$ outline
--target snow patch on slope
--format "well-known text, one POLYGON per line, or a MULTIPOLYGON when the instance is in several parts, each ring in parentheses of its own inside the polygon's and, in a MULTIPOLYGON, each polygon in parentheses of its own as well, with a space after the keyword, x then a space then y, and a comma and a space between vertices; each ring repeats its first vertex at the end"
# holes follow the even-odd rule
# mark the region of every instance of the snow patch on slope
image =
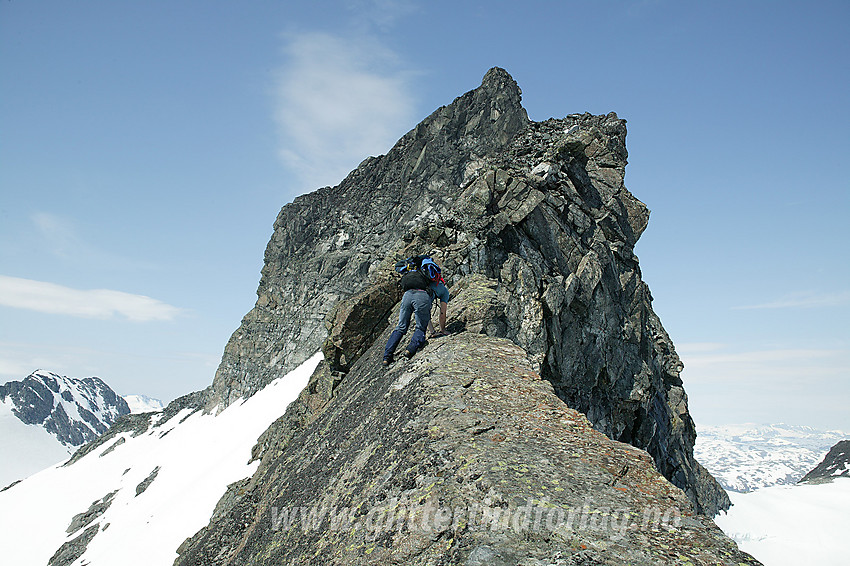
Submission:
POLYGON ((216 504, 229 484, 252 475, 260 462, 248 464, 255 441, 299 394, 322 357, 319 353, 285 376, 273 382, 249 399, 234 403, 217 415, 183 410, 163 424, 135 437, 129 432, 123 433, 107 446, 96 449, 68 467, 57 466, 40 472, 0 494, 0 546, 3 550, 4 564, 43 566, 61 545, 79 535, 83 530, 68 535, 65 531, 74 516, 89 509, 93 503, 116 491, 107 510, 93 522, 100 527, 82 557, 75 562, 98 566, 111 566, 118 555, 124 565, 170 566, 177 557, 176 549, 187 538, 207 524, 216 504), (158 468, 155 478, 146 489, 137 495, 137 488, 158 468))

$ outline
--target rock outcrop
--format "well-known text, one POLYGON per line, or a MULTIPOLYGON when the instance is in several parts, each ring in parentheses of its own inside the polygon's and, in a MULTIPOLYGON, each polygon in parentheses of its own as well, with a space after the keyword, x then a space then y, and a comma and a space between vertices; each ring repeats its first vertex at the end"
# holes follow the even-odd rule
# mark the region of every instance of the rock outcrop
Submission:
POLYGON ((254 392, 317 352, 328 335, 326 317, 342 300, 360 292, 389 270, 387 266, 408 253, 432 252, 444 267, 450 286, 469 274, 481 274, 497 283, 495 292, 505 309, 485 332, 510 339, 525 349, 534 366, 568 405, 585 413, 596 428, 614 439, 648 450, 663 475, 687 492, 699 511, 711 514, 730 505, 725 492, 693 458, 695 430, 679 374, 683 366, 651 305, 651 294, 642 279, 633 248, 648 221, 648 209, 623 186, 627 158, 625 121, 615 116, 570 115, 565 119, 531 123, 521 105, 521 90, 503 69, 489 70, 481 86, 435 112, 398 141, 387 155, 366 160, 338 186, 303 195, 281 210, 267 251, 256 305, 227 344, 206 406, 219 408, 254 392))
POLYGON ((725 492, 692 456, 696 433, 681 380, 682 363, 654 311, 633 248, 648 222, 649 211, 624 187, 626 125, 616 116, 572 115, 535 124, 527 119, 518 86, 505 71, 494 67, 486 75, 481 86, 435 112, 398 141, 387 155, 367 159, 338 186, 301 196, 281 210, 267 248, 257 303, 228 343, 212 387, 204 394, 208 411, 251 395, 322 348, 326 358, 301 396, 261 438, 254 452, 261 463, 254 477, 233 485, 222 499, 209 526, 182 546, 177 564, 287 563, 520 564, 646 564, 687 560, 702 564, 752 563, 705 518, 730 505, 725 492), (390 273, 396 259, 428 252, 441 264, 454 297, 448 322, 454 336, 434 341, 410 364, 382 372, 379 352, 391 327, 399 294, 390 273), (542 517, 574 510, 595 524, 620 525, 614 538, 554 524, 549 531, 522 529, 522 523, 492 530, 463 515, 470 509, 491 519, 498 508, 517 518, 520 502, 542 517), (383 504, 417 520, 428 506, 451 516, 448 527, 370 529, 369 518, 383 504), (325 510, 354 529, 287 529, 292 513, 315 514, 325 510), (650 508, 681 518, 677 526, 641 523, 650 508))
POLYGON ((850 477, 850 440, 842 440, 833 446, 821 462, 801 479, 799 483, 824 483, 829 482, 838 477, 850 477))

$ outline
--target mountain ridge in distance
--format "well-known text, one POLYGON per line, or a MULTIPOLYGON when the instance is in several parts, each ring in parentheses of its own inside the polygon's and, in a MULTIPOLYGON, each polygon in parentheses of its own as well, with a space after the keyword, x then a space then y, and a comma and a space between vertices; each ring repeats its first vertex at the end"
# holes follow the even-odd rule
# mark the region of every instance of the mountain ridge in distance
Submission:
POLYGON ((796 483, 821 461, 835 443, 850 436, 845 432, 837 430, 820 430, 813 427, 780 423, 766 424, 745 423, 721 425, 697 425, 698 433, 694 451, 697 460, 705 466, 726 490, 743 493, 777 485, 792 485, 796 483))

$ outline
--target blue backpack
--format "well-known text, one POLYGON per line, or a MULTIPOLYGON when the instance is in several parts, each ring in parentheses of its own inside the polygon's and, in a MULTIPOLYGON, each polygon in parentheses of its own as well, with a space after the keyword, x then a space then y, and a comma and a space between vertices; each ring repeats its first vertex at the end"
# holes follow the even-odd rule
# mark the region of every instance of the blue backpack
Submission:
POLYGON ((419 266, 416 261, 416 257, 411 257, 400 261, 395 264, 395 269, 398 273, 402 273, 402 274, 418 270, 419 266))
POLYGON ((420 269, 432 282, 439 282, 441 279, 441 270, 434 260, 429 257, 424 257, 421 262, 420 269))
POLYGON ((427 256, 410 257, 400 261, 395 264, 395 270, 400 273, 406 273, 414 271, 420 271, 430 280, 435 283, 442 281, 441 273, 441 269, 433 259, 427 256))

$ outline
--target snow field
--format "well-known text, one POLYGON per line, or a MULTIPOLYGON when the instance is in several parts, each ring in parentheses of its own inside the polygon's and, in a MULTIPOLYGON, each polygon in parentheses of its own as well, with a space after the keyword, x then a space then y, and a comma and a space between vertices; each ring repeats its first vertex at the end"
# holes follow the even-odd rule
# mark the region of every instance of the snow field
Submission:
POLYGON ((120 563, 126 566, 170 566, 177 557, 176 549, 186 539, 208 523, 216 504, 229 484, 252 475, 259 463, 248 464, 251 450, 259 436, 301 392, 322 356, 318 353, 291 372, 248 399, 233 404, 217 415, 183 411, 162 425, 136 437, 128 433, 121 435, 126 441, 108 454, 103 454, 118 438, 66 468, 56 466, 43 471, 0 494, 0 546, 5 564, 43 566, 63 543, 78 536, 83 530, 68 536, 65 531, 74 516, 89 509, 92 503, 117 490, 110 508, 91 524, 100 524, 100 530, 74 565, 109 566, 120 563), (137 496, 136 489, 159 466, 159 473, 146 491, 137 496))
POLYGON ((802 484, 791 486, 775 486, 748 493, 729 493, 733 506, 727 514, 722 514, 715 518, 715 522, 725 533, 736 541, 742 550, 751 554, 766 566, 844 566, 848 564, 846 541, 850 528, 850 478, 837 478, 830 483, 820 484, 802 484))

